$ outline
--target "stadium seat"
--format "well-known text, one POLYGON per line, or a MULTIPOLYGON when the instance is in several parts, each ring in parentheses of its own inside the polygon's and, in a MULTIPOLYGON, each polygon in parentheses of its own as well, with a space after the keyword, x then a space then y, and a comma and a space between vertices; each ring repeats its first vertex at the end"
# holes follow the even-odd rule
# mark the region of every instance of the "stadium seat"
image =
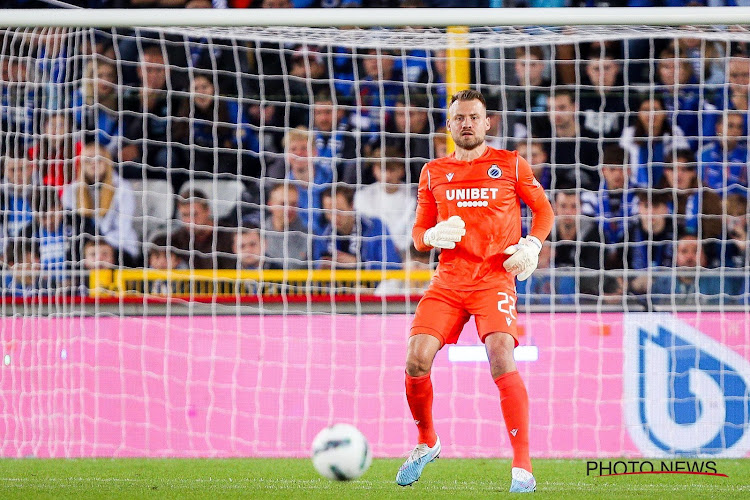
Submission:
POLYGON ((174 200, 173 191, 169 182, 165 180, 148 179, 144 180, 129 180, 133 190, 135 197, 134 228, 142 241, 146 241, 157 232, 166 230, 168 222, 173 219, 174 209, 174 200))
MULTIPOLYGON (((233 215, 233 210, 235 210, 238 203, 242 200, 245 193, 245 185, 238 179, 215 179, 213 180, 194 180, 192 184, 194 188, 203 191, 210 200, 212 213, 217 219, 222 219, 233 215)), ((187 186, 184 184, 182 190, 187 186)))

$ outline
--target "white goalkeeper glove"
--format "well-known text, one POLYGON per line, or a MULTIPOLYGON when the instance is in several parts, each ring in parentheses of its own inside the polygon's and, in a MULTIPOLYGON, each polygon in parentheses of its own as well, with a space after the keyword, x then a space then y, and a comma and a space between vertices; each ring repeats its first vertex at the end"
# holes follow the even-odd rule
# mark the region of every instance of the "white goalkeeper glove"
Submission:
POLYGON ((519 281, 523 281, 529 278, 538 265, 538 257, 543 245, 535 236, 529 236, 520 238, 518 243, 507 248, 503 253, 510 256, 504 263, 504 268, 518 278, 519 281))
POLYGON ((423 241, 426 245, 443 249, 453 249, 456 245, 466 233, 465 224, 461 217, 455 215, 446 220, 438 223, 434 227, 427 230, 424 234, 423 241))

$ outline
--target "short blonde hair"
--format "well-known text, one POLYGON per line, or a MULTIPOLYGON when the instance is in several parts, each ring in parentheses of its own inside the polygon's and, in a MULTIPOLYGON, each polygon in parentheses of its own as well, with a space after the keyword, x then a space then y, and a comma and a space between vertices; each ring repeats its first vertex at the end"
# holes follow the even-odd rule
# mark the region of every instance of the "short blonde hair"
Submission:
POLYGON ((292 142, 304 142, 311 145, 312 139, 312 135, 307 127, 301 126, 297 126, 286 133, 283 140, 283 145, 285 150, 289 149, 292 142))

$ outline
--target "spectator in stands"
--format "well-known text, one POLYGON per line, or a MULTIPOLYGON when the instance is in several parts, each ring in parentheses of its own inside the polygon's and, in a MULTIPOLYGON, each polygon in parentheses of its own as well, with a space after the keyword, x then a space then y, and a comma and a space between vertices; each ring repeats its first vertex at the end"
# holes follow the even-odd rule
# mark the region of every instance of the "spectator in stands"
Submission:
POLYGON ((551 270, 554 260, 554 249, 549 241, 545 241, 539 255, 539 261, 536 272, 525 281, 517 281, 517 304, 529 305, 540 304, 573 304, 575 300, 576 288, 575 277, 566 275, 560 275, 551 270))
POLYGON ((28 159, 24 141, 18 141, 11 139, 7 139, 2 157, 2 185, 0 185, 0 209, 2 213, 0 219, 1 230, 0 235, 0 248, 6 238, 13 238, 19 235, 33 221, 33 214, 31 194, 35 181, 35 168, 33 162, 28 159))
MULTIPOLYGON (((83 241, 95 234, 95 225, 93 220, 88 217, 82 217, 77 213, 66 212, 56 190, 52 189, 40 189, 33 195, 34 215, 34 220, 32 224, 26 227, 23 233, 23 237, 35 241, 38 245, 41 266, 45 271, 74 269, 83 256, 83 241)), ((61 282, 63 275, 57 275, 61 282)))
POLYGON ((299 103, 306 104, 321 91, 330 91, 327 58, 321 47, 305 44, 295 46, 292 52, 289 70, 289 89, 291 101, 299 103), (312 95, 308 89, 312 90, 312 95))
POLYGON ((300 217, 310 231, 320 235, 325 223, 320 212, 322 206, 321 194, 333 180, 332 172, 323 164, 316 162, 313 153, 312 137, 310 131, 303 127, 298 127, 289 131, 285 139, 286 179, 298 189, 300 217))
POLYGON ((601 169, 601 183, 599 191, 589 191, 581 193, 582 213, 586 216, 594 217, 604 242, 608 245, 607 249, 609 256, 606 260, 610 262, 609 269, 622 267, 622 247, 626 229, 637 217, 638 202, 633 190, 627 185, 628 171, 628 164, 624 150, 617 145, 611 144, 604 148, 601 169), (614 259, 619 262, 619 266, 615 267, 614 259))
POLYGON ((508 102, 509 120, 509 128, 515 138, 527 137, 530 130, 538 130, 542 127, 532 122, 545 122, 551 85, 549 78, 545 75, 546 59, 543 48, 539 46, 527 46, 515 48, 515 61, 514 65, 515 85, 506 92, 508 102))
POLYGON ((178 192, 182 183, 189 178, 212 178, 217 174, 244 175, 258 177, 260 172, 257 156, 259 149, 258 137, 246 121, 248 117, 235 99, 226 99, 219 95, 211 77, 204 73, 194 75, 190 84, 190 94, 183 98, 173 122, 172 139, 184 146, 184 157, 192 159, 191 174, 183 171, 181 175, 174 175, 172 179, 173 186, 178 192), (244 160, 238 165, 237 148, 244 160))
POLYGON ((415 93, 410 95, 400 95, 396 101, 392 123, 387 129, 386 146, 390 148, 395 152, 400 151, 404 152, 401 156, 406 158, 408 163, 405 179, 407 183, 418 183, 421 170, 425 163, 431 159, 431 150, 429 114, 427 107, 427 100, 425 96, 415 93))
POLYGON ((728 76, 728 80, 727 84, 722 91, 718 92, 715 101, 716 108, 721 111, 726 110, 743 111, 746 119, 744 133, 748 134, 747 122, 748 118, 748 92, 750 88, 750 59, 745 53, 734 55, 730 57, 727 64, 728 76))
POLYGON ((0 74, 0 99, 0 131, 22 134, 28 134, 32 133, 34 113, 40 103, 38 103, 37 86, 34 81, 29 63, 30 58, 26 55, 29 49, 18 36, 18 40, 8 41, 7 47, 0 47, 0 58, 2 62, 0 74))
MULTIPOLYGON (((184 260, 177 255, 169 243, 168 235, 164 233, 159 233, 151 239, 147 247, 147 255, 146 260, 148 268, 162 270, 184 270, 188 267, 184 260)), ((153 279, 148 281, 148 293, 152 295, 167 295, 184 292, 180 285, 183 283, 179 280, 165 279, 153 279)))
POLYGON ((585 63, 585 70, 590 86, 584 88, 581 93, 580 106, 583 126, 587 135, 604 140, 605 144, 621 137, 624 128, 627 124, 626 117, 632 107, 621 78, 621 69, 622 63, 611 49, 607 49, 603 46, 592 46, 585 63))
POLYGON ((700 150, 700 165, 703 185, 713 189, 722 196, 730 194, 738 194, 747 197, 748 177, 748 164, 750 160, 748 149, 747 137, 744 131, 746 118, 742 113, 734 111, 726 112, 716 121, 716 140, 710 142, 700 150))
POLYGON ((124 134, 125 139, 121 154, 121 160, 128 163, 122 166, 123 177, 142 179, 144 167, 146 178, 169 179, 167 168, 179 168, 184 165, 179 149, 170 134, 172 118, 178 108, 177 104, 167 90, 167 84, 169 77, 166 62, 160 46, 153 45, 145 48, 141 52, 137 73, 141 84, 140 88, 130 91, 125 97, 134 115, 124 134))
POLYGON ((353 101, 357 108, 350 116, 350 122, 354 128, 362 132, 364 142, 373 142, 378 140, 377 132, 384 130, 389 117, 387 115, 389 110, 393 108, 399 95, 403 94, 403 86, 401 73, 395 70, 395 60, 398 54, 393 50, 372 48, 363 51, 362 67, 364 76, 359 82, 358 88, 354 89, 353 101))
POLYGON ((282 167, 283 172, 283 150, 285 119, 284 106, 280 104, 285 98, 272 95, 266 96, 266 100, 261 100, 259 94, 252 98, 248 107, 250 126, 258 138, 261 161, 270 166, 277 158, 282 167))
POLYGON ((677 150, 667 156, 663 179, 658 188, 666 190, 672 190, 670 204, 670 212, 675 215, 679 229, 689 234, 695 234, 701 239, 718 237, 722 232, 722 207, 721 196, 699 184, 695 154, 690 150, 677 150))
POLYGON ((588 218, 581 218, 581 209, 579 193, 574 189, 562 189, 555 192, 553 205, 555 216, 555 225, 550 236, 550 240, 555 245, 554 267, 558 268, 569 267, 576 267, 580 265, 577 255, 580 251, 582 236, 587 233, 592 224, 588 218))
POLYGON ((130 118, 129 113, 121 113, 119 102, 121 96, 118 90, 117 75, 117 69, 115 65, 101 57, 95 57, 86 67, 82 86, 74 91, 73 97, 74 115, 76 128, 86 133, 86 142, 96 142, 107 150, 112 157, 116 157, 119 150, 122 146, 121 142, 125 127, 130 118))
MULTIPOLYGON (((635 270, 644 270, 650 268, 667 268, 672 266, 673 250, 673 243, 677 234, 674 228, 670 214, 669 204, 671 197, 666 192, 640 189, 635 192, 639 202, 638 214, 638 221, 631 225, 628 236, 628 260, 629 268, 635 270)), ((647 276, 643 274, 634 278, 630 284, 630 290, 636 293, 645 293, 649 287, 647 276)))
POLYGON ((508 137, 503 128, 503 119, 501 99, 499 95, 495 94, 489 94, 485 97, 487 104, 487 117, 490 122, 490 127, 487 131, 485 140, 488 146, 497 149, 507 149, 507 145, 508 137))
POLYGON ((300 219, 298 212, 299 195, 297 189, 287 184, 276 184, 270 191, 267 200, 267 214, 265 222, 265 232, 266 254, 270 262, 287 269, 307 268, 308 253, 311 246, 311 239, 306 226, 300 219))
MULTIPOLYGON (((376 296, 386 296, 423 295, 429 284, 429 278, 425 280, 416 279, 414 275, 411 275, 411 280, 386 279, 380 282, 373 293, 376 296)), ((420 252, 412 244, 405 253, 403 269, 409 271, 428 271, 435 268, 431 260, 431 252, 420 252)))
POLYGON ((70 114, 63 112, 56 112, 47 115, 44 122, 42 135, 39 141, 32 150, 32 158, 37 164, 43 185, 60 187, 71 182, 74 178, 74 158, 79 155, 82 148, 82 142, 75 137, 72 131, 73 125, 73 118, 70 114))
POLYGON ((169 241, 169 235, 162 233, 158 233, 148 242, 147 256, 146 260, 149 268, 162 270, 183 269, 187 269, 187 264, 174 250, 169 241))
POLYGON ((81 153, 78 180, 63 187, 62 201, 65 208, 73 210, 81 217, 89 217, 94 221, 97 234, 102 236, 109 244, 133 258, 140 252, 140 244, 138 236, 133 227, 133 220, 135 209, 135 198, 130 184, 115 172, 112 160, 106 149, 94 143, 85 144, 81 153))
POLYGON ((376 269, 400 267, 401 257, 386 228, 379 219, 362 216, 354 210, 354 189, 348 185, 338 184, 326 189, 323 194, 323 206, 325 210, 325 217, 328 223, 321 236, 316 238, 314 249, 314 259, 320 268, 356 268, 376 269))
POLYGON ((700 270, 707 267, 707 254, 702 243, 695 235, 687 234, 681 234, 677 240, 675 260, 677 271, 656 278, 651 289, 655 301, 666 304, 695 305, 716 304, 720 303, 722 294, 733 296, 739 295, 742 291, 740 287, 741 280, 730 278, 722 279, 715 275, 707 275, 700 270))
POLYGON ((83 269, 90 271, 96 271, 110 269, 115 269, 117 266, 117 250, 103 238, 93 237, 85 240, 83 247, 83 269))
POLYGON ((646 188, 658 185, 661 180, 663 173, 665 155, 670 151, 677 149, 688 149, 690 146, 679 126, 673 125, 667 118, 667 113, 661 100, 657 97, 646 96, 638 106, 638 111, 631 125, 624 129, 620 142, 620 146, 627 151, 630 161, 631 185, 646 188))
POLYGON ((405 164, 397 149, 386 148, 384 154, 371 163, 373 174, 377 182, 363 187, 357 191, 354 197, 354 208, 357 213, 372 218, 380 218, 384 221, 392 240, 399 251, 403 255, 412 243, 411 231, 413 227, 416 208, 416 196, 412 184, 404 184, 405 170, 405 164))
POLYGON ((713 136, 715 129, 715 107, 704 100, 704 93, 696 77, 693 73, 692 65, 689 59, 673 46, 669 46, 660 52, 657 72, 661 85, 660 94, 664 107, 670 114, 667 119, 671 123, 675 123, 681 128, 689 142, 692 150, 696 150, 699 144, 699 135, 707 138, 713 136))
POLYGON ((338 178, 345 179, 349 182, 357 182, 356 175, 356 167, 353 161, 356 155, 356 138, 350 129, 346 112, 345 103, 336 98, 336 102, 328 89, 323 89, 316 94, 313 109, 313 133, 315 144, 316 156, 319 162, 332 172, 336 172, 338 178))
POLYGON ((444 110, 447 109, 447 86, 446 82, 447 68, 447 51, 443 49, 433 51, 426 71, 422 72, 417 84, 421 88, 423 88, 428 100, 429 107, 433 112, 433 118, 435 123, 444 123, 446 118, 444 110))
POLYGON ((750 224, 750 218, 748 215, 747 199, 740 195, 728 195, 725 200, 726 214, 727 214, 725 227, 726 231, 726 241, 722 242, 724 247, 719 265, 735 268, 746 268, 750 266, 750 256, 748 253, 748 224, 750 224))
POLYGON ((724 83, 725 77, 724 55, 723 44, 715 41, 707 40, 698 37, 692 38, 680 37, 676 39, 680 50, 691 62, 693 69, 693 74, 697 76, 699 82, 710 89, 724 83))
POLYGON ((171 241, 176 254, 187 262, 189 269, 235 269, 235 263, 233 257, 233 230, 219 225, 212 214, 209 200, 205 193, 189 186, 183 188, 177 199, 177 205, 179 218, 183 226, 171 235, 171 241))
POLYGON ((268 259, 266 252, 265 238, 263 236, 259 227, 251 224, 244 224, 234 233, 233 250, 237 260, 237 265, 240 270, 281 269, 283 269, 283 263, 276 263, 268 259))
POLYGON ((549 190, 551 183, 551 175, 548 154, 540 141, 529 138, 519 140, 516 146, 519 156, 527 160, 531 167, 534 176, 544 189, 549 190))
MULTIPOLYGON (((436 130, 432 136, 432 141, 433 155, 430 159, 442 158, 448 155, 447 144, 447 131, 445 127, 441 127, 436 130)), ((418 183, 418 177, 415 183, 418 183)), ((420 173, 421 175, 421 168, 420 173)))
POLYGON ((536 139, 544 140, 547 145, 551 167, 552 189, 560 185, 573 186, 584 189, 593 190, 598 189, 599 178, 594 169, 599 163, 597 141, 583 135, 583 129, 578 116, 578 109, 573 92, 557 88, 549 100, 548 128, 538 133, 532 130, 531 136, 536 139))
POLYGON ((45 283, 38 273, 41 269, 38 246, 31 240, 19 238, 10 241, 6 246, 4 253, 4 262, 10 271, 4 274, 2 297, 30 297, 37 296, 43 293, 45 283))

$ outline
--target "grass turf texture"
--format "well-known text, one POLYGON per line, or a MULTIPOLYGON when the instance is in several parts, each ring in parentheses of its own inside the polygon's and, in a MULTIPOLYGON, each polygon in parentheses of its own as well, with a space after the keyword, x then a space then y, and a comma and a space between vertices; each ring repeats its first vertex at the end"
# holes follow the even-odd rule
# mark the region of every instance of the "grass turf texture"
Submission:
MULTIPOLYGON (((303 498, 307 500, 322 498, 348 499, 353 498, 442 498, 454 500, 506 495, 510 484, 510 462, 505 460, 471 459, 440 459, 427 466, 421 480, 411 487, 401 488, 393 480, 402 459, 376 459, 368 472, 359 480, 348 482, 333 482, 318 476, 308 459, 2 459, 0 463, 0 498, 9 498, 108 498, 211 498, 303 498)), ((604 497, 613 498, 750 498, 750 460, 717 460, 716 472, 726 474, 729 478, 706 476, 668 474, 609 477, 586 477, 586 460, 539 460, 533 461, 538 485, 536 497, 583 499, 604 497)))

